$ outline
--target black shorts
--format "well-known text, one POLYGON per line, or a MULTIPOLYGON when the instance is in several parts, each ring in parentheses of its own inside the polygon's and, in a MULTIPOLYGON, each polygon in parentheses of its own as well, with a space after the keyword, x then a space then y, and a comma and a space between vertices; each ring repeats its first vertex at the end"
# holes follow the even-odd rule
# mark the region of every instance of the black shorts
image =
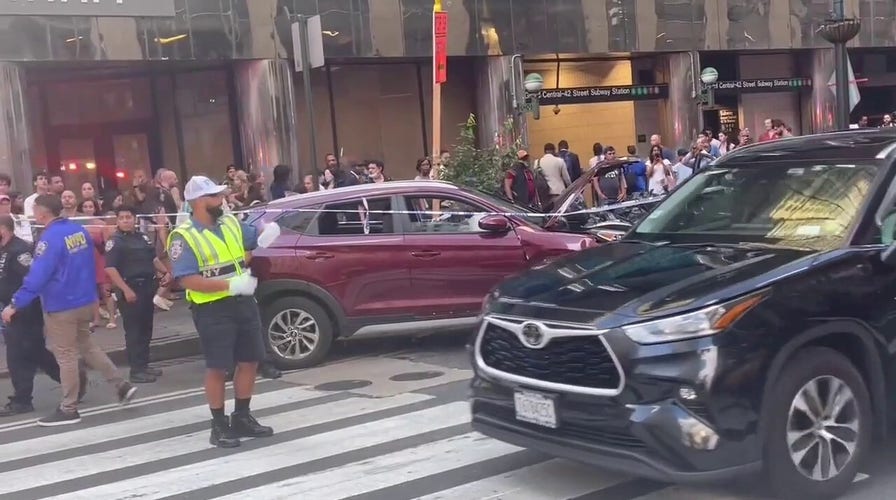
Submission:
POLYGON ((266 354, 258 305, 254 297, 230 297, 205 304, 192 304, 192 313, 204 356, 207 369, 230 370, 238 362, 262 362, 266 354))

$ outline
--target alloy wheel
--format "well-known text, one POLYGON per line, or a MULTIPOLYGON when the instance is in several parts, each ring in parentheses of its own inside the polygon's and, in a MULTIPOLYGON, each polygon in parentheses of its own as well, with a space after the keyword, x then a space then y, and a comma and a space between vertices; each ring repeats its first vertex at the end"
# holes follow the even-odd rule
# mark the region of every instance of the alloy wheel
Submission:
POLYGON ((791 459, 798 470, 806 477, 815 481, 825 481, 836 477, 850 461, 855 453, 859 438, 859 421, 860 415, 857 400, 851 388, 839 378, 827 375, 812 379, 799 390, 793 400, 789 411, 787 425, 787 443, 791 459))
POLYGON ((318 325, 313 316, 303 310, 297 309, 286 309, 277 314, 271 321, 268 330, 268 334, 271 347, 282 357, 292 359, 301 359, 311 354, 318 344, 320 332, 318 325))

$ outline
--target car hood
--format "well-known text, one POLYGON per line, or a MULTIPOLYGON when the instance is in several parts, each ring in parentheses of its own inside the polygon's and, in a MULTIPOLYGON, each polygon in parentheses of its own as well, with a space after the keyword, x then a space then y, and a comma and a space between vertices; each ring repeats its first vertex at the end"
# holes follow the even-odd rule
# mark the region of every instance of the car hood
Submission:
POLYGON ((530 315, 531 311, 521 312, 521 308, 541 308, 552 311, 552 319, 589 323, 610 314, 622 323, 674 314, 712 304, 767 285, 776 277, 790 274, 791 270, 779 269, 790 266, 805 266, 797 262, 817 254, 808 250, 773 248, 746 248, 737 246, 691 245, 662 245, 623 240, 580 252, 535 268, 526 273, 507 280, 494 291, 496 312, 530 315))

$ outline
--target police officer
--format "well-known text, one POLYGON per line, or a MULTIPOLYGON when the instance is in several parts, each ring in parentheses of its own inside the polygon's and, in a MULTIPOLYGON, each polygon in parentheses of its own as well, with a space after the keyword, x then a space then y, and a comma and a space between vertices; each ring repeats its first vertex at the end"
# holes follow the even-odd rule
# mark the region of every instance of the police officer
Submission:
POLYGON ((54 413, 38 420, 39 426, 57 426, 78 423, 81 418, 77 408, 82 381, 79 376, 79 354, 83 356, 89 366, 100 371, 105 379, 114 386, 120 403, 127 403, 133 398, 136 388, 130 382, 123 380, 114 364, 93 340, 90 326, 98 300, 94 251, 91 236, 82 225, 61 217, 62 207, 60 199, 54 195, 39 195, 34 202, 34 220, 44 229, 34 249, 32 265, 22 284, 0 316, 8 324, 18 315, 22 313, 39 298, 45 313, 45 329, 59 367, 63 397, 60 405, 54 413))
POLYGON ((261 425, 249 412, 258 364, 266 358, 258 305, 253 296, 258 283, 246 265, 245 254, 260 245, 266 246, 279 230, 277 225, 268 226, 260 236, 255 227, 241 222, 235 216, 223 213, 224 192, 227 188, 203 176, 190 178, 184 189, 184 200, 191 204, 192 217, 172 230, 168 242, 168 252, 174 276, 186 290, 186 299, 190 302, 206 365, 205 390, 212 417, 210 443, 218 447, 231 448, 240 445, 239 437, 264 437, 273 435, 273 428, 261 425), (225 373, 234 366, 235 409, 228 419, 225 413, 225 373))
POLYGON ((154 305, 153 301, 159 282, 156 278, 157 274, 162 275, 162 283, 167 284, 171 278, 162 262, 157 257, 154 241, 147 234, 137 230, 136 210, 128 206, 121 206, 115 210, 117 221, 117 230, 107 242, 105 248, 105 270, 114 287, 122 317, 125 334, 126 348, 130 370, 129 380, 134 383, 154 383, 163 372, 159 369, 149 366, 150 344, 153 335, 154 313, 154 305))
MULTIPOLYGON (((52 353, 46 349, 43 331, 44 326, 42 312, 39 301, 35 301, 12 319, 5 332, 7 363, 14 392, 8 403, 0 409, 0 416, 12 416, 34 411, 32 404, 33 380, 38 368, 42 370, 52 379, 59 382, 59 367, 52 353)), ((10 302, 14 293, 21 285, 32 263, 31 244, 15 236, 15 222, 10 215, 1 215, 0 220, 0 302, 6 304, 10 302)))

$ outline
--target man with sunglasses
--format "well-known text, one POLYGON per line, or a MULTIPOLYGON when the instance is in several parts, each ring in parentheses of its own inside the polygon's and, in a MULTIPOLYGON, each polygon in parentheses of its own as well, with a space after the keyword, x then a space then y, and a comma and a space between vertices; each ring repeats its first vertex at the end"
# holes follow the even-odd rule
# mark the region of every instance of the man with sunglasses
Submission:
POLYGON ((224 448, 240 446, 240 437, 265 437, 273 435, 273 428, 261 425, 250 413, 249 407, 259 363, 266 357, 258 305, 254 298, 257 281, 247 266, 246 254, 259 246, 268 246, 279 233, 279 226, 270 223, 260 235, 254 226, 241 222, 238 218, 224 211, 224 197, 226 188, 203 176, 194 176, 184 187, 184 198, 191 206, 191 217, 171 231, 167 246, 174 276, 185 289, 206 362, 205 391, 212 416, 210 444, 224 448), (224 410, 226 374, 234 366, 235 409, 228 420, 224 410))

